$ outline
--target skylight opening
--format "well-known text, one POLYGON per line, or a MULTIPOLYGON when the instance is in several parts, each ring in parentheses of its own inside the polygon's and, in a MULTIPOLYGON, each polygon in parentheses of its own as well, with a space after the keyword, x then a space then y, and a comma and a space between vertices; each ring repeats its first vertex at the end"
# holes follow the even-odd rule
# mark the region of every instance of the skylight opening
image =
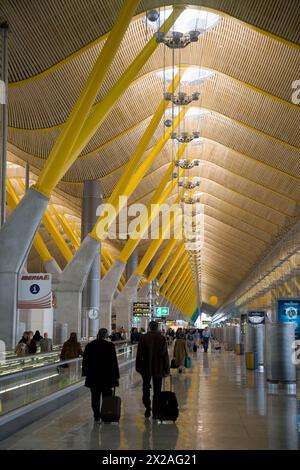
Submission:
MULTIPOLYGON (((187 7, 181 14, 174 24, 171 30, 180 32, 184 34, 188 33, 191 31, 199 31, 201 34, 217 26, 221 19, 221 17, 211 12, 205 10, 201 10, 193 7, 187 7)), ((159 9, 148 12, 148 18, 144 17, 144 21, 150 29, 157 31, 162 24, 169 18, 172 13, 173 9, 171 8, 162 8, 158 17, 155 21, 151 21, 152 17, 153 19, 158 15, 154 12, 159 12, 159 9)))

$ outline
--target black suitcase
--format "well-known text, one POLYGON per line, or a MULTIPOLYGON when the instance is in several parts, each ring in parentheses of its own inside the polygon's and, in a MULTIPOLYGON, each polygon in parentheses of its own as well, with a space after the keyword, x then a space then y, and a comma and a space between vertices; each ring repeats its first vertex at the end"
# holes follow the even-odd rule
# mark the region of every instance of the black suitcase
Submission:
POLYGON ((161 422, 164 421, 171 421, 175 422, 177 420, 179 413, 178 404, 176 396, 174 392, 172 392, 172 377, 170 374, 170 391, 165 391, 165 379, 164 382, 164 389, 161 393, 159 397, 158 408, 158 418, 161 422))
POLYGON ((110 422, 119 422, 121 414, 121 398, 117 396, 115 396, 115 389, 113 395, 114 396, 107 396, 103 398, 101 409, 100 416, 103 422, 109 423, 110 422))

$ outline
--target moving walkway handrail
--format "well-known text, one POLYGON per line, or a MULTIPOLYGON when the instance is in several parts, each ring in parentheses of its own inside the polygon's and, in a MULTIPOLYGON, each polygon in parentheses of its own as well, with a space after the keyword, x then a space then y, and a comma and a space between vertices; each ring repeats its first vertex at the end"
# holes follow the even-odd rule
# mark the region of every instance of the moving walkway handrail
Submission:
MULTIPOLYGON (((82 357, 71 359, 60 361, 62 360, 54 361, 52 363, 32 368, 24 369, 21 371, 13 372, 5 374, 0 375, 0 383, 11 378, 16 378, 23 375, 30 375, 36 373, 36 372, 45 371, 52 369, 55 364, 58 368, 59 367, 65 364, 70 364, 80 362, 82 361, 82 357)), ((118 358, 123 355, 124 355, 130 352, 129 351, 125 351, 118 353, 118 349, 115 351, 117 352, 117 356, 118 358)), ((137 345, 128 345, 129 350, 132 352, 137 345)))

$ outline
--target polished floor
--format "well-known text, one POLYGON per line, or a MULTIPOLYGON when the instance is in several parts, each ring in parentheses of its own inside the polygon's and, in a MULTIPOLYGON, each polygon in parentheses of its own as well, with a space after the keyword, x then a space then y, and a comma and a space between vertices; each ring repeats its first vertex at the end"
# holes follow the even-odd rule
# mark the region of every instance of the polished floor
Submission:
POLYGON ((118 393, 122 398, 122 416, 119 424, 94 424, 90 407, 89 393, 41 419, 0 443, 0 449, 90 449, 129 450, 146 449, 161 450, 176 449, 180 450, 197 449, 299 449, 300 398, 284 394, 274 395, 267 393, 264 374, 260 372, 246 371, 244 365, 244 357, 239 357, 231 352, 210 352, 206 354, 199 352, 193 356, 193 367, 182 375, 173 374, 173 386, 179 401, 180 415, 176 424, 171 423, 161 424, 155 421, 145 419, 143 415, 144 411, 141 401, 141 380, 133 367, 123 375, 118 393))

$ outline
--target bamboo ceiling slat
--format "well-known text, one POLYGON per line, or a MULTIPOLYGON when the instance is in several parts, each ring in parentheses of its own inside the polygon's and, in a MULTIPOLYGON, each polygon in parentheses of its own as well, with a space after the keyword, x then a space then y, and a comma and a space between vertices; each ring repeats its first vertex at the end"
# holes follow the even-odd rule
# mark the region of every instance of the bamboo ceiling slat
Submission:
MULTIPOLYGON (((201 56, 201 66, 212 68, 257 87, 291 102, 291 85, 297 75, 300 64, 300 52, 277 42, 229 19, 225 19, 216 28, 201 37, 199 43, 192 44, 183 54, 182 62, 189 64, 198 64, 201 56), (251 44, 251 50, 247 44, 251 44), (276 66, 276 74, 273 73, 276 66)), ((15 87, 10 90, 10 114, 11 118, 10 125, 23 128, 46 127, 64 123, 77 96, 99 52, 100 45, 96 45, 52 73, 35 81, 15 87)), ((145 27, 141 18, 130 25, 128 32, 103 84, 102 88, 97 100, 101 100, 141 49, 143 45, 145 36, 145 27)), ((160 46, 137 76, 139 76, 162 67, 164 63, 164 49, 160 46)), ((172 65, 172 52, 166 51, 166 65, 172 65)))
MULTIPOLYGON (((202 201, 204 205, 204 244, 201 257, 203 273, 202 294, 206 300, 214 293, 224 300, 269 247, 299 216, 300 184, 300 160, 299 109, 291 104, 292 82, 297 79, 300 68, 300 49, 228 17, 223 17, 219 25, 181 52, 181 63, 185 65, 200 65, 216 71, 216 75, 200 87, 201 97, 197 104, 211 111, 206 117, 185 120, 179 130, 199 131, 206 140, 202 147, 189 146, 186 157, 202 159, 203 163, 185 176, 201 176, 202 201)), ((0 7, 0 19, 8 19, 10 30, 9 82, 35 77, 9 86, 9 149, 12 154, 10 161, 28 162, 34 175, 39 174, 84 83, 104 43, 102 36, 110 29, 121 6, 121 0, 99 1, 91 5, 88 0, 47 1, 15 2, 4 0, 0 7)), ((110 196, 163 96, 163 83, 154 72, 172 63, 172 52, 160 45, 139 73, 136 79, 119 99, 104 120, 93 138, 56 188, 52 200, 71 211, 71 217, 80 216, 83 180, 100 178, 105 201, 110 196)), ((202 0, 201 4, 224 12, 299 44, 299 8, 293 0, 253 0, 250 5, 238 0, 202 0)), ((104 81, 96 101, 102 100, 147 42, 145 26, 141 17, 132 21, 104 81)), ((176 152, 174 145, 169 140, 131 196, 129 202, 149 202, 176 152)), ((63 267, 64 261, 44 229, 42 231, 51 252, 63 267)), ((161 136, 164 128, 161 122, 143 157, 143 161, 161 136)), ((143 0, 137 12, 162 4, 162 0, 143 0)), ((166 202, 173 205, 178 193, 177 187, 166 202)), ((150 240, 141 242, 141 256, 147 250, 150 240)), ((39 261, 32 251, 30 263, 38 268, 39 261)), ((124 246, 124 241, 113 241, 115 248, 124 246)), ((164 248, 165 242, 156 255, 156 261, 164 248)), ((189 93, 196 88, 185 87, 189 93)))
POLYGON ((248 222, 254 226, 256 226, 265 231, 273 235, 277 233, 277 226, 271 224, 267 221, 261 217, 257 217, 254 213, 251 213, 231 204, 227 201, 223 199, 216 198, 215 194, 205 193, 204 194, 201 200, 202 202, 217 208, 231 214, 235 217, 245 222, 248 222))
MULTIPOLYGON (((1 2, 0 11, 0 17, 1 21, 7 20, 12 29, 11 50, 14 59, 10 66, 10 81, 19 80, 29 77, 47 69, 96 39, 110 30, 122 4, 121 0, 100 0, 91 4, 89 0, 66 0, 62 2, 58 0, 50 0, 43 2, 36 0, 16 3, 8 0, 1 2), (47 54, 42 53, 47 49, 47 54)), ((291 0, 267 0, 263 2, 256 0, 247 5, 239 0, 202 0, 200 5, 218 10, 291 41, 299 43, 299 12, 296 1, 291 0), (282 11, 285 11, 285 21, 282 20, 282 11)), ((145 0, 140 3, 137 13, 165 4, 164 0, 145 0)), ((199 5, 199 1, 191 0, 190 4, 199 5)), ((175 4, 183 4, 182 0, 174 0, 175 4)))
MULTIPOLYGON (((268 152, 264 153, 263 159, 259 153, 255 152, 255 158, 260 159, 264 162, 280 169, 283 171, 296 175, 300 174, 300 165, 299 152, 289 148, 289 158, 282 158, 282 155, 286 155, 286 150, 282 144, 272 140, 272 147, 269 146, 268 152)), ((218 133, 218 139, 223 143, 227 143, 223 137, 226 137, 225 132, 225 124, 227 133, 233 127, 238 127, 244 138, 248 137, 247 142, 247 149, 249 139, 256 142, 259 141, 265 146, 271 143, 269 139, 243 127, 229 119, 213 113, 203 120, 205 124, 201 125, 203 135, 209 138, 215 138, 215 133, 210 134, 215 131, 216 126, 212 125, 211 121, 216 121, 222 127, 218 133)), ((88 172, 93 172, 97 178, 102 177, 108 172, 114 170, 113 166, 105 167, 97 152, 89 156, 76 162, 66 176, 69 180, 69 175, 72 175, 72 180, 76 179, 74 173, 78 174, 77 178, 82 179, 87 179, 92 176, 86 174, 81 168, 81 165, 86 166, 88 172), (96 162, 96 170, 91 163, 91 162, 96 162), (96 171, 100 164, 101 172, 96 171)), ((141 137, 141 130, 144 130, 150 118, 142 122, 142 124, 120 138, 100 150, 101 155, 112 155, 115 147, 117 154, 114 160, 120 167, 120 156, 119 147, 122 143, 127 151, 133 153, 134 149, 134 144, 139 137, 135 137, 139 131, 141 137), (132 142, 128 142, 131 138, 132 142)), ((17 132, 16 135, 18 143, 14 143, 22 150, 28 151, 28 140, 37 145, 40 134, 37 135, 37 139, 23 133, 17 132)), ((193 129, 192 120, 189 120, 187 127, 193 129)), ((52 146, 54 142, 53 135, 49 146, 52 146)), ((36 147, 33 153, 39 153, 36 147)), ((42 162, 36 164, 41 168, 42 162)), ((239 140, 240 147, 243 142, 239 140)), ((249 156, 252 153, 248 151, 249 156)))
POLYGON ((215 217, 219 220, 225 223, 229 223, 231 226, 251 235, 256 239, 260 241, 263 241, 267 243, 271 242, 272 237, 264 232, 259 230, 259 229, 252 226, 248 223, 246 223, 240 220, 239 221, 233 217, 229 214, 225 213, 214 207, 209 206, 205 205, 204 209, 204 213, 213 217, 215 217))

